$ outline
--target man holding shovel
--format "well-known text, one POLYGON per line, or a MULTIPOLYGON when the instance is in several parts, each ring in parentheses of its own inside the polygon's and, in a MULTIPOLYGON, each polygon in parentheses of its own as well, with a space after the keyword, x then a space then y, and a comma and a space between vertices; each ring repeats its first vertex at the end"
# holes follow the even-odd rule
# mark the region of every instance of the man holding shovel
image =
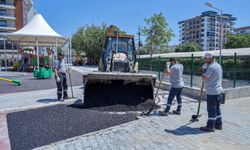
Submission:
POLYGON ((177 62, 178 61, 174 58, 170 58, 170 64, 168 64, 167 63, 167 68, 165 73, 170 76, 171 89, 168 98, 168 100, 166 108, 164 111, 161 111, 158 113, 162 116, 167 116, 170 110, 172 103, 173 100, 176 96, 178 104, 177 109, 173 111, 173 113, 179 115, 181 114, 182 100, 182 89, 184 85, 183 78, 183 65, 177 62), (169 65, 169 68, 168 66, 169 65))
POLYGON ((223 74, 221 65, 217 63, 214 59, 214 55, 210 52, 206 52, 204 57, 205 63, 203 66, 203 73, 202 80, 203 80, 205 84, 205 88, 207 95, 207 105, 208 117, 207 126, 203 127, 199 129, 206 132, 213 132, 216 130, 214 129, 222 130, 222 122, 220 106, 221 101, 223 96, 222 79, 223 74))
POLYGON ((54 67, 54 71, 57 87, 57 97, 59 101, 63 101, 63 99, 68 99, 67 88, 68 90, 67 79, 66 73, 68 70, 66 69, 66 65, 64 61, 64 55, 61 53, 59 53, 58 56, 58 60, 55 61, 54 67), (62 100, 62 96, 63 94, 63 98, 62 100))

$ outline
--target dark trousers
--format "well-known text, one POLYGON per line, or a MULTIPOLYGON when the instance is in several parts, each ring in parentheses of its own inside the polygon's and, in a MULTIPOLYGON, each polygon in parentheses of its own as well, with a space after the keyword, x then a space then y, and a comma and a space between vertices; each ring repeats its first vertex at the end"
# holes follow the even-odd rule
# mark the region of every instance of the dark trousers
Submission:
POLYGON ((177 111, 181 111, 182 103, 182 88, 174 88, 172 87, 169 94, 168 99, 167 106, 165 110, 167 112, 169 112, 170 108, 171 108, 172 102, 175 96, 177 99, 178 104, 177 111))
POLYGON ((215 126, 215 125, 220 126, 222 125, 222 121, 220 105, 222 98, 222 92, 221 94, 215 95, 207 95, 207 106, 208 116, 207 127, 212 128, 216 127, 215 126))
POLYGON ((67 78, 65 73, 59 73, 58 76, 59 74, 60 82, 56 82, 57 84, 57 95, 58 99, 61 99, 62 98, 62 94, 63 94, 63 98, 69 97, 68 96, 67 91, 68 87, 67 82, 67 78))

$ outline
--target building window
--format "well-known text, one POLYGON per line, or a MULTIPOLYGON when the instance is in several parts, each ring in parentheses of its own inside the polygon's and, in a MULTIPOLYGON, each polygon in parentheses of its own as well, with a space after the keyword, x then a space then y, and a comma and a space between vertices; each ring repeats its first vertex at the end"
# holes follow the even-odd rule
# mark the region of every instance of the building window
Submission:
POLYGON ((6 4, 6 0, 0 0, 0 4, 6 4))
POLYGON ((1 16, 5 16, 6 12, 6 10, 2 9, 0 9, 0 14, 1 16))
POLYGON ((3 27, 7 27, 7 21, 5 20, 0 20, 0 26, 3 27))

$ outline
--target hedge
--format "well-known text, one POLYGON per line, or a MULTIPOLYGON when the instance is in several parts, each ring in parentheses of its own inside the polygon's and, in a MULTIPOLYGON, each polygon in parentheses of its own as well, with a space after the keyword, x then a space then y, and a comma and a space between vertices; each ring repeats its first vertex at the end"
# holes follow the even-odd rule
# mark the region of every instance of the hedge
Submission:
MULTIPOLYGON (((232 57, 230 58, 224 58, 222 59, 223 77, 227 79, 234 79, 234 75, 237 80, 250 80, 250 57, 239 57, 236 59, 236 63, 234 63, 234 59, 232 57)), ((160 71, 162 72, 164 69, 168 60, 168 58, 151 58, 153 59, 147 58, 143 58, 145 59, 138 59, 139 66, 139 70, 160 71)), ((192 61, 191 57, 187 58, 178 58, 178 62, 180 62, 184 67, 184 74, 186 74, 191 75, 192 69, 192 61)), ((193 75, 198 75, 199 77, 202 73, 202 68, 201 68, 204 63, 204 61, 200 58, 193 58, 193 75)))

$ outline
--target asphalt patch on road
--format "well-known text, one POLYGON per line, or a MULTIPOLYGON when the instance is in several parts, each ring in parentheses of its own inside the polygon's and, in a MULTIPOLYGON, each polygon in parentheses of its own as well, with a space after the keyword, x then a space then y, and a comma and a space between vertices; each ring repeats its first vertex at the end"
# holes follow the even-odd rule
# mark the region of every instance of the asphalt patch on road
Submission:
POLYGON ((130 113, 126 114, 112 114, 93 110, 85 109, 79 109, 71 107, 64 105, 58 105, 54 106, 36 109, 18 112, 7 114, 8 129, 11 146, 12 150, 27 150, 46 145, 62 140, 77 136, 96 131, 136 120, 136 116, 130 113))

